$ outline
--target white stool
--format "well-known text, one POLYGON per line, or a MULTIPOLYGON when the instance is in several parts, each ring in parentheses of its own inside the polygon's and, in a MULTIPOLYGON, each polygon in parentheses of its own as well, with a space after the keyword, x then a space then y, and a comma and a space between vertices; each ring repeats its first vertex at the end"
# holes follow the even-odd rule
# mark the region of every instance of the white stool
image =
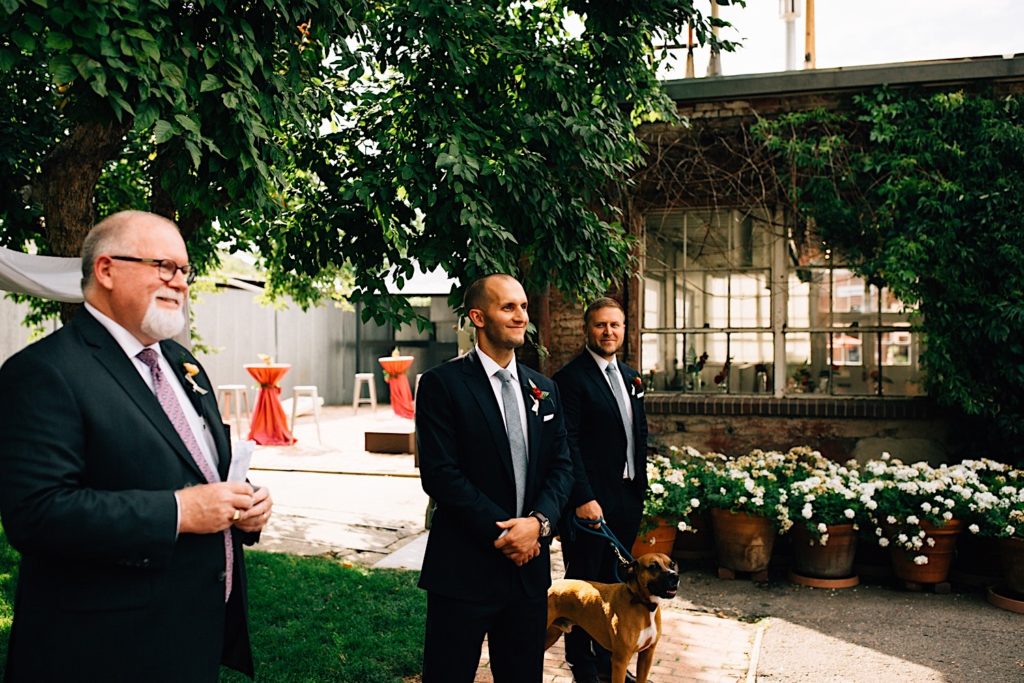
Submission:
POLYGON ((371 405, 374 412, 376 411, 377 403, 374 373, 356 373, 353 391, 353 405, 354 413, 357 414, 359 406, 365 403, 371 405), (369 398, 362 398, 362 386, 368 386, 369 392, 369 398))
POLYGON ((320 429, 320 399, 318 395, 318 389, 316 385, 297 385, 293 387, 291 425, 291 431, 294 431, 298 404, 300 396, 308 396, 312 398, 313 404, 313 413, 317 428, 318 442, 322 444, 320 429))
POLYGON ((228 419, 234 414, 233 424, 239 439, 241 439, 241 415, 243 410, 247 421, 250 419, 250 414, 247 389, 246 385, 238 384, 217 385, 218 401, 223 419, 228 419))

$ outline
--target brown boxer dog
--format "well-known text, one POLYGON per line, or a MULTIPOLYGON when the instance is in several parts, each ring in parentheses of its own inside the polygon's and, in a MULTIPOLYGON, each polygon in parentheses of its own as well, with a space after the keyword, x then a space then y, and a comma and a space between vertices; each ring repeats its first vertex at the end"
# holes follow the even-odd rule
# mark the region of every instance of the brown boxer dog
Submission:
POLYGON ((574 626, 582 627, 592 638, 611 653, 612 683, 625 683, 627 666, 634 653, 638 653, 636 677, 638 683, 646 683, 654 660, 653 655, 661 633, 660 599, 673 599, 678 589, 679 576, 676 564, 666 555, 659 553, 641 555, 629 565, 624 583, 610 584, 571 579, 555 580, 547 592, 547 635, 545 649, 550 648, 564 632, 568 632, 574 626))

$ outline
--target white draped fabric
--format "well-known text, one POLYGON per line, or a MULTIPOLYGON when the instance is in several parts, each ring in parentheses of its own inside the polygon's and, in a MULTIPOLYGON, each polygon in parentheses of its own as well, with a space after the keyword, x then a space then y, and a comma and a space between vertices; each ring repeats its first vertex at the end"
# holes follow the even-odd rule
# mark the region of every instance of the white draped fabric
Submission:
POLYGON ((22 293, 64 302, 77 303, 83 301, 81 290, 81 259, 76 257, 71 258, 31 255, 0 247, 0 290, 22 293))

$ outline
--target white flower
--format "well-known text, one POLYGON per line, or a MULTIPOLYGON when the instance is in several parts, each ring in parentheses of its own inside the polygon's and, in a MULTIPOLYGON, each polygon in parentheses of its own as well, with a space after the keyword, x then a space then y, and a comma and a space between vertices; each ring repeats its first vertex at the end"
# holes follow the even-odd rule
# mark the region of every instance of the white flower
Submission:
POLYGON ((818 523, 817 528, 817 529, 819 533, 823 534, 827 532, 827 525, 824 523, 818 523))
POLYGON ((851 509, 848 508, 844 510, 844 516, 848 519, 853 519, 855 516, 855 512, 851 509))
POLYGON ((969 531, 974 534, 978 534, 980 530, 980 527, 976 524, 971 524, 969 527, 969 531))
POLYGON ((869 499, 865 504, 868 510, 873 510, 877 509, 877 502, 872 499, 869 499))
POLYGON ((666 492, 663 484, 655 482, 650 485, 651 492, 657 495, 661 495, 666 492))
POLYGON ((696 508, 700 506, 700 500, 696 498, 691 498, 690 503, 691 508, 696 508))
POLYGON ((928 563, 928 558, 923 555, 918 555, 913 558, 914 563, 917 565, 924 565, 928 563))
POLYGON ((919 524, 919 519, 914 515, 909 515, 906 520, 908 524, 913 525, 919 524))
POLYGON ((897 540, 900 544, 906 544, 908 540, 908 536, 902 533, 898 535, 897 540))
POLYGON ((820 540, 821 545, 823 546, 827 545, 828 540, 829 538, 829 534, 825 533, 821 535, 820 540))
POLYGON ((889 539, 883 536, 878 539, 878 543, 880 547, 886 547, 890 544, 889 539))
POLYGON ((678 530, 682 532, 686 532, 688 528, 688 524, 684 521, 680 521, 677 525, 678 530))
POLYGON ((811 504, 807 502, 803 507, 801 511, 801 515, 806 519, 811 519, 813 515, 813 510, 811 504))
POLYGON ((1005 527, 1005 531, 1008 536, 1012 536, 1015 534, 1016 530, 1012 525, 1008 525, 1005 527))
POLYGON ((936 542, 934 538, 930 537, 929 536, 926 540, 929 547, 934 547, 936 542))
POLYGON ((923 511, 927 513, 931 511, 932 510, 932 506, 929 502, 925 501, 920 506, 923 511))
POLYGON ((897 519, 892 515, 888 515, 890 516, 887 516, 886 521, 887 523, 892 525, 897 523, 897 519))
POLYGON ((947 511, 943 513, 943 519, 947 521, 952 520, 953 516, 952 512, 948 511, 947 511))

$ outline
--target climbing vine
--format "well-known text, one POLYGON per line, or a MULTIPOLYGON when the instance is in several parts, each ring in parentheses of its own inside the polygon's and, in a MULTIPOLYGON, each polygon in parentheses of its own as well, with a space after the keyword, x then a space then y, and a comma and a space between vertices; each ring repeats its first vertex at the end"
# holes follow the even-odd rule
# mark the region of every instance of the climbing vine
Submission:
POLYGON ((773 157, 778 180, 798 214, 815 226, 815 233, 846 256, 861 275, 888 286, 906 304, 914 308, 927 338, 921 355, 931 394, 942 405, 956 407, 979 422, 978 434, 1019 458, 1024 452, 1024 296, 1024 104, 1017 94, 1000 97, 960 92, 925 93, 882 88, 854 97, 852 110, 842 112, 820 110, 787 114, 755 124, 751 131, 773 157))

